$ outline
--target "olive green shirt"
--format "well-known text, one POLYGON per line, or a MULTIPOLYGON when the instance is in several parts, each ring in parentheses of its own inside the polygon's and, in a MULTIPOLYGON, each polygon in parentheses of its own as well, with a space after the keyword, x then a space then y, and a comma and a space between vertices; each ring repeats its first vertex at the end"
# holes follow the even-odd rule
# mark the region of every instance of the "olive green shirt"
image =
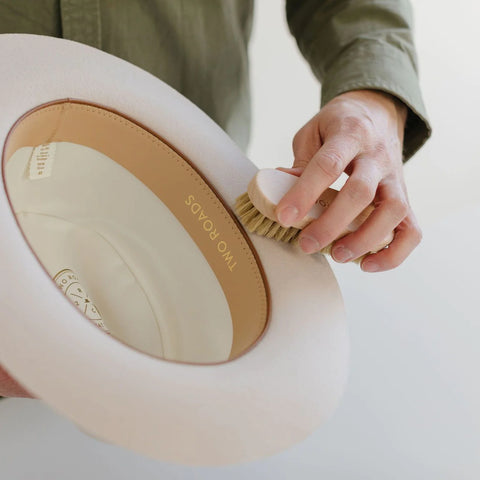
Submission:
MULTIPOLYGON (((0 33, 32 33, 66 38, 93 46, 124 59, 148 71, 172 86, 200 107, 213 119, 245 150, 249 139, 251 114, 248 57, 248 44, 252 26, 253 0, 0 0, 0 33)), ((321 84, 321 106, 342 92, 357 89, 378 89, 391 93, 404 102, 409 109, 404 140, 404 161, 408 160, 424 143, 431 132, 418 82, 418 67, 412 32, 412 12, 409 0, 286 0, 286 16, 290 30, 296 39, 300 50, 321 84)))

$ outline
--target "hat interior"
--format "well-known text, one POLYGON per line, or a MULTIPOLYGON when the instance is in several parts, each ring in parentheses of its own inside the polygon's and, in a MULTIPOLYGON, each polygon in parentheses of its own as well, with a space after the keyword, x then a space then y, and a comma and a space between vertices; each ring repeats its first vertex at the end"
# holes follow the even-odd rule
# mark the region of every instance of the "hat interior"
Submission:
POLYGON ((229 361, 245 353, 258 342, 267 327, 270 302, 268 284, 255 248, 230 207, 197 165, 153 131, 126 115, 101 105, 69 98, 42 104, 21 116, 11 128, 5 143, 2 161, 3 178, 11 207, 24 238, 51 279, 84 317, 98 326, 100 332, 148 354, 176 362, 209 364, 229 361))

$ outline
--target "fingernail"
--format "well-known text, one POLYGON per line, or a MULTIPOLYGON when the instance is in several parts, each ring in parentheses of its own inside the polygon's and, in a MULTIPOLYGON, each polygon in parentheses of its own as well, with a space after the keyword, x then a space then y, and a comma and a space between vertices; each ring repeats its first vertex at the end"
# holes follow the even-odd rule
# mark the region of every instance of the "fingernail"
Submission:
POLYGON ((308 254, 316 251, 319 250, 319 243, 312 237, 305 235, 299 239, 299 243, 303 251, 308 254))
POLYGON ((337 246, 332 250, 332 254, 335 261, 342 262, 346 262, 353 258, 353 255, 351 251, 343 246, 337 246))
POLYGON ((294 221, 295 221, 298 214, 298 210, 296 207, 292 206, 287 206, 280 210, 277 216, 278 219, 281 224, 287 227, 291 226, 294 221))
POLYGON ((374 272, 379 270, 379 266, 375 263, 370 261, 368 261, 362 264, 362 270, 369 272, 374 272))

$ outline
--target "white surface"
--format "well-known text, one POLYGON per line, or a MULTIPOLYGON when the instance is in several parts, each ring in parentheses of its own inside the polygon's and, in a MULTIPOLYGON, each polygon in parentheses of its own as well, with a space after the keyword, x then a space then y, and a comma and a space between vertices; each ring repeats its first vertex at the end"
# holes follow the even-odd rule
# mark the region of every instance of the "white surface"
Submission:
MULTIPOLYGON (((402 266, 390 272, 366 274, 352 266, 332 263, 345 298, 352 344, 350 381, 343 402, 332 419, 303 442, 281 454, 246 465, 216 468, 187 468, 146 460, 137 455, 90 440, 37 402, 28 400, 6 400, 0 408, 0 466, 5 479, 130 479, 228 479, 373 480, 477 480, 480 476, 480 425, 479 408, 480 321, 478 311, 480 208, 478 181, 480 177, 480 136, 477 131, 480 74, 476 49, 480 7, 473 1, 443 2, 422 0, 414 1, 423 90, 434 128, 434 137, 406 166, 410 199, 425 234, 422 243, 402 266)), ((291 166, 290 142, 294 132, 317 110, 318 89, 282 24, 282 3, 276 0, 256 1, 259 8, 252 52, 255 126, 251 157, 259 167, 291 166)))

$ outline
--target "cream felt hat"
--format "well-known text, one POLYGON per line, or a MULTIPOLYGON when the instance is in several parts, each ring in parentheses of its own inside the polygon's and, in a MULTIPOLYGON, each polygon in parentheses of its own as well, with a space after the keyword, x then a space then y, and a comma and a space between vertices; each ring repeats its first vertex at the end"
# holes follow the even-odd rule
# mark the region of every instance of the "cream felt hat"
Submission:
POLYGON ((235 201, 258 170, 219 126, 188 100, 159 79, 132 64, 93 47, 65 39, 29 34, 0 34, 0 135, 2 150, 2 180, 0 188, 0 363, 30 392, 92 436, 160 460, 190 465, 219 465, 243 462, 274 454, 306 438, 332 414, 345 388, 348 362, 348 340, 341 292, 324 255, 307 255, 289 245, 245 231, 234 212, 235 201))

